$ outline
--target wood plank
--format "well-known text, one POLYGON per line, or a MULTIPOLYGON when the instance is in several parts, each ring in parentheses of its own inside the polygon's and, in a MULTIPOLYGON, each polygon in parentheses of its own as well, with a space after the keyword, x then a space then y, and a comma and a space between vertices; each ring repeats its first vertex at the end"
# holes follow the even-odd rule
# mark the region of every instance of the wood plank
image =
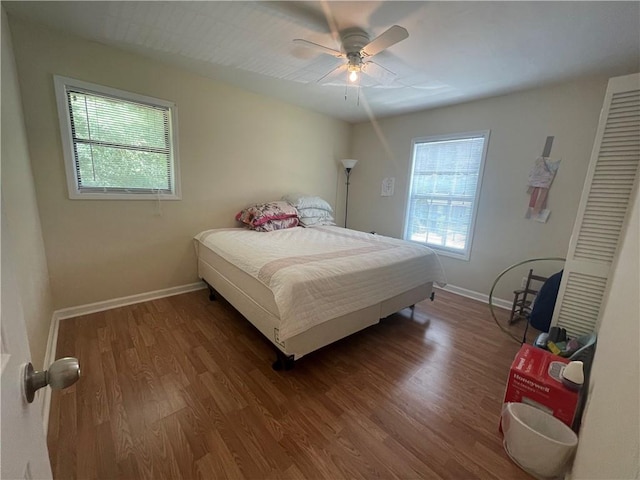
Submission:
POLYGON ((98 424, 95 431, 97 448, 97 477, 101 479, 111 479, 118 478, 118 473, 116 453, 110 422, 98 424))

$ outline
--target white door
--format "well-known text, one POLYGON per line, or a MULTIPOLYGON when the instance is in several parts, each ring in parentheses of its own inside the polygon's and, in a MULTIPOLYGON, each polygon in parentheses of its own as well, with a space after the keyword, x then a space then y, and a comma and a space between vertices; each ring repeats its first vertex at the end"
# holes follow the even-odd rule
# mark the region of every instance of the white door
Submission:
POLYGON ((598 331, 602 307, 618 249, 631 208, 634 190, 640 181, 640 140, 638 134, 640 127, 640 73, 610 79, 605 96, 588 171, 570 242, 563 274, 551 324, 565 328, 572 338, 598 331))
POLYGON ((22 307, 19 300, 8 233, 4 216, 2 212, 1 239, 1 273, 0 332, 1 379, 0 466, 0 479, 29 479, 52 478, 52 474, 46 445, 41 412, 41 394, 36 395, 35 401, 30 404, 24 399, 23 384, 24 367, 30 360, 30 352, 27 339, 22 307))

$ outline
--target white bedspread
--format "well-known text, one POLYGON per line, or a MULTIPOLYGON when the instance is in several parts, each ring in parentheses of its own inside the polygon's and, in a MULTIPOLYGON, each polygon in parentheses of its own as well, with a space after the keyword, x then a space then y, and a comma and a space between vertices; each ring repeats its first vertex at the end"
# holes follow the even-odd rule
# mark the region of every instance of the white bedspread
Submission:
POLYGON ((298 227, 270 232, 257 232, 241 228, 208 230, 195 236, 197 249, 199 242, 266 285, 273 293, 280 315, 279 338, 284 340, 323 322, 361 309, 388 299, 430 281, 443 286, 447 283, 439 260, 434 251, 422 245, 383 236, 328 226, 311 228, 298 227))

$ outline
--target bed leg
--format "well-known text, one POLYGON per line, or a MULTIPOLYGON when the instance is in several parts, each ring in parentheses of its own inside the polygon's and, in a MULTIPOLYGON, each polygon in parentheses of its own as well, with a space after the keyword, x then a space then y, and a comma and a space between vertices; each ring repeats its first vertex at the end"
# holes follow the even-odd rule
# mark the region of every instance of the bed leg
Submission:
POLYGON ((213 287, 203 280, 207 286, 209 290, 209 300, 212 301, 212 302, 217 300, 216 293, 213 287))
POLYGON ((272 368, 277 371, 285 370, 286 371, 293 369, 294 365, 294 356, 292 355, 287 356, 279 350, 277 350, 277 356, 276 361, 272 364, 272 368))
POLYGON ((434 301, 435 296, 435 292, 433 291, 432 291, 430 296, 430 300, 433 301, 434 301))

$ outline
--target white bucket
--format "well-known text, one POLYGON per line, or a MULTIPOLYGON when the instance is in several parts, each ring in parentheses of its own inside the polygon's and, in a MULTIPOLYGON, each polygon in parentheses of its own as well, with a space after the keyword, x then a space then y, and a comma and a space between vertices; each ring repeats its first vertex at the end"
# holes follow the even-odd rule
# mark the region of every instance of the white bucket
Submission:
POLYGON ((568 461, 577 445, 578 439, 576 434, 561 421, 549 414, 535 407, 522 403, 506 403, 502 412, 502 425, 505 449, 511 458, 526 471, 538 477, 556 477, 564 473, 568 461))

